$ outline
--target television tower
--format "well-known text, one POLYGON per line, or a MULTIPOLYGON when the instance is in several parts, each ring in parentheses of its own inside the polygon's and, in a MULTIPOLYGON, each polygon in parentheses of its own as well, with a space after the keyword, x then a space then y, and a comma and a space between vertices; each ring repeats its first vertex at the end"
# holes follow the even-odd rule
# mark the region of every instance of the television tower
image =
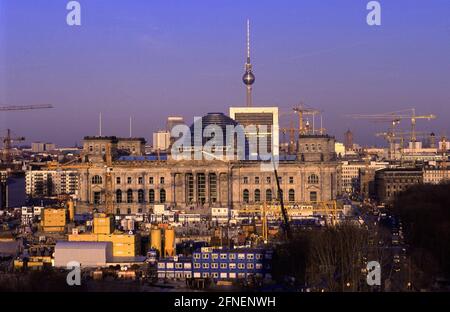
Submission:
POLYGON ((251 107, 252 105, 252 86, 255 81, 255 77, 252 71, 252 65, 250 59, 250 22, 247 18, 247 57, 245 65, 245 72, 243 76, 243 82, 246 86, 246 103, 247 107, 251 107))

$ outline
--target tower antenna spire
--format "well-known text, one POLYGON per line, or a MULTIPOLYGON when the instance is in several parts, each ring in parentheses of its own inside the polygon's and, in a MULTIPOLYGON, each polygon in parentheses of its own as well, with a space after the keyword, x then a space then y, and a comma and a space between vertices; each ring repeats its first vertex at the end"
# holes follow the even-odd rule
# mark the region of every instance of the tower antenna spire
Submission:
POLYGON ((252 71, 252 65, 250 59, 250 21, 251 20, 247 19, 247 31, 246 36, 247 40, 247 57, 245 65, 245 72, 243 76, 243 82, 246 86, 246 106, 251 108, 252 104, 252 86, 255 80, 255 77, 252 71))
POLYGON ((247 63, 250 63, 250 21, 251 20, 247 19, 247 63))

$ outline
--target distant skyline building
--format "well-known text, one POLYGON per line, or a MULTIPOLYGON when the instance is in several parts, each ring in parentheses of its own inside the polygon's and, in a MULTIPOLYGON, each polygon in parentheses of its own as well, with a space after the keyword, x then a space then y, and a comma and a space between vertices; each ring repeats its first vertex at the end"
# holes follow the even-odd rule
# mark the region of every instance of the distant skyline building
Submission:
POLYGON ((346 151, 353 149, 353 134, 349 129, 345 132, 344 139, 344 144, 346 151))
POLYGON ((52 143, 37 142, 33 142, 31 145, 31 149, 33 153, 40 153, 48 151, 52 151, 56 149, 56 145, 52 143))
POLYGON ((172 128, 176 126, 177 125, 185 125, 184 118, 180 116, 169 116, 167 119, 166 125, 166 129, 169 133, 172 129, 172 128))
POLYGON ((170 146, 170 132, 168 131, 160 130, 162 131, 154 132, 153 135, 153 149, 156 150, 168 150, 170 146))

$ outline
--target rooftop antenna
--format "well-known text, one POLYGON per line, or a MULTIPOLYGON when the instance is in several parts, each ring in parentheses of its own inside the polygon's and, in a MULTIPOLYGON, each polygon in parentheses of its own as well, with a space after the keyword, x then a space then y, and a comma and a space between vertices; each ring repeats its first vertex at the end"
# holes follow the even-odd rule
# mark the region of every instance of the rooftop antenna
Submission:
POLYGON ((247 21, 247 56, 245 66, 245 72, 243 76, 243 82, 246 86, 246 103, 247 107, 251 107, 252 105, 252 86, 255 81, 255 77, 252 71, 252 65, 250 59, 250 22, 248 18, 247 21))
POLYGON ((101 138, 102 134, 102 114, 100 111, 99 116, 99 135, 101 138))
POLYGON ((132 118, 130 115, 129 120, 129 136, 131 139, 132 135, 132 118))

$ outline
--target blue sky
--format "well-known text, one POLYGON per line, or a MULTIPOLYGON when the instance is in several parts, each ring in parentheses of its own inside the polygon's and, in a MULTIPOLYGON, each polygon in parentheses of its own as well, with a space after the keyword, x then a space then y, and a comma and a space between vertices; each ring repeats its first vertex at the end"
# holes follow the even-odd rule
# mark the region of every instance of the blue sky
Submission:
MULTIPOLYGON (((245 22, 250 17, 252 32, 252 59, 256 81, 254 87, 254 105, 278 105, 282 111, 289 112, 300 100, 323 110, 324 126, 340 140, 348 127, 354 131, 356 141, 365 144, 383 143, 372 133, 386 130, 387 125, 345 118, 348 113, 377 113, 415 107, 418 113, 435 113, 439 118, 431 122, 419 122, 417 129, 449 134, 450 102, 450 0, 382 0, 382 26, 370 28, 366 22, 366 0, 276 1, 187 0, 183 1, 129 0, 81 0, 82 26, 68 27, 66 21, 68 0, 0 0, 0 105, 20 105, 50 103, 56 107, 52 110, 0 113, 0 131, 10 127, 15 134, 26 136, 29 141, 51 141, 61 145, 70 145, 81 140, 83 136, 97 134, 99 111, 103 114, 103 134, 127 136, 129 115, 134 119, 134 135, 144 137, 150 142, 152 132, 164 127, 168 115, 181 115, 190 121, 209 112, 221 111, 227 113, 229 106, 245 105, 245 90, 241 80, 245 59, 245 22)), ((287 114, 282 121, 286 126, 294 116, 287 114)), ((402 128, 409 129, 406 121, 402 128)))

